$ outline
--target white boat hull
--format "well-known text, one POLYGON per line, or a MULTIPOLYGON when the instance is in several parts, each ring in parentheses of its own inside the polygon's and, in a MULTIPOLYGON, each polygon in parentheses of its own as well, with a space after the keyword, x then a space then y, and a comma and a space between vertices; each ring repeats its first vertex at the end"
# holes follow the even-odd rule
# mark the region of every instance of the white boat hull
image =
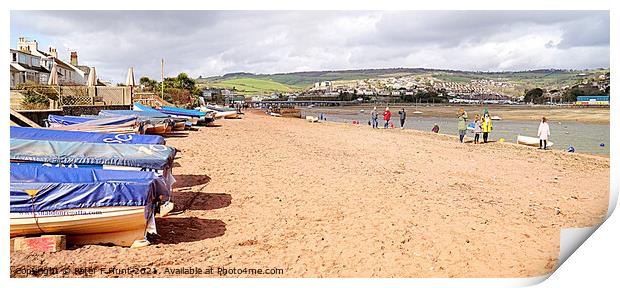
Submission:
MULTIPOLYGON (((539 138, 531 137, 526 136, 518 135, 517 139, 517 143, 523 145, 534 147, 538 147, 540 146, 540 142, 539 138)), ((547 141, 547 147, 551 147, 555 144, 553 142, 549 141, 547 141)))
POLYGON ((32 213, 10 213, 10 237, 49 234, 59 234, 66 235, 69 243, 82 245, 87 244, 105 244, 109 243, 122 246, 131 246, 134 241, 144 239, 147 228, 147 220, 145 216, 145 208, 137 206, 122 206, 118 207, 104 207, 60 210, 32 213))

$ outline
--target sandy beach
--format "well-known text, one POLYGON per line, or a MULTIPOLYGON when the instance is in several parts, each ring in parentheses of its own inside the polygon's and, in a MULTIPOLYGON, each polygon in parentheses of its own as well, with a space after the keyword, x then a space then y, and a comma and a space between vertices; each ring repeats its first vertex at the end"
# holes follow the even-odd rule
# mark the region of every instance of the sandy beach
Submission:
POLYGON ((280 275, 229 275, 225 277, 525 277, 541 275, 553 270, 559 256, 561 228, 593 226, 601 222, 607 211, 609 188, 609 158, 553 151, 541 151, 508 143, 460 144, 455 137, 411 130, 385 129, 374 130, 366 125, 327 123, 310 123, 302 119, 268 117, 258 112, 248 112, 243 120, 218 120, 220 127, 205 127, 184 137, 167 138, 167 144, 181 150, 173 171, 177 181, 174 192, 175 209, 172 215, 157 219, 159 237, 153 237, 152 245, 138 249, 104 246, 71 247, 67 250, 54 253, 31 254, 20 252, 11 252, 11 276, 19 268, 98 269, 141 267, 155 268, 158 273, 149 275, 112 273, 49 275, 53 277, 223 277, 219 275, 183 275, 166 273, 166 268, 209 267, 283 269, 280 275))

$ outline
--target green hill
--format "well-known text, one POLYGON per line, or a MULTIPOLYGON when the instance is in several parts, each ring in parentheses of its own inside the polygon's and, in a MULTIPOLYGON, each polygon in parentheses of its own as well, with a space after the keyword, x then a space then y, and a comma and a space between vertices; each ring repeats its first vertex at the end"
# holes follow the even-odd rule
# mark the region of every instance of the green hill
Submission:
POLYGON ((208 86, 218 88, 234 89, 241 94, 271 94, 275 92, 283 93, 299 91, 304 87, 295 86, 279 83, 275 81, 253 78, 242 77, 242 78, 221 79, 202 82, 208 86))

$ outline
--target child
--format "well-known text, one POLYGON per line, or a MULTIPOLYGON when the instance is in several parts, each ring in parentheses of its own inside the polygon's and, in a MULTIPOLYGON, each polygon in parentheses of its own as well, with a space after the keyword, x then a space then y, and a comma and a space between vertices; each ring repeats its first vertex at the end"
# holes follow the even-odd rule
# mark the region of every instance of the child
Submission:
POLYGON ((474 124, 474 131, 473 131, 475 135, 474 138, 474 144, 479 144, 480 142, 480 135, 482 132, 482 125, 481 121, 480 116, 479 114, 476 114, 474 124))
POLYGON ((542 149, 547 150, 547 142, 548 138, 550 135, 550 128, 547 122, 547 121, 546 117, 542 117, 542 120, 539 126, 538 130, 538 134, 540 143, 539 145, 539 149, 542 149))

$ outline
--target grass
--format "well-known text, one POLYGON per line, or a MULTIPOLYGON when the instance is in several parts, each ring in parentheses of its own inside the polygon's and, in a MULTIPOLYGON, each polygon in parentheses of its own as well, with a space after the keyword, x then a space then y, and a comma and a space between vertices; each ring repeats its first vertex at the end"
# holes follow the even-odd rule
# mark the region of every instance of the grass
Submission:
POLYGON ((237 78, 218 80, 212 82, 208 82, 207 85, 218 88, 235 89, 241 94, 271 94, 276 92, 281 93, 285 93, 299 91, 304 88, 300 86, 289 85, 272 81, 274 80, 251 78, 244 77, 242 78, 237 78))

